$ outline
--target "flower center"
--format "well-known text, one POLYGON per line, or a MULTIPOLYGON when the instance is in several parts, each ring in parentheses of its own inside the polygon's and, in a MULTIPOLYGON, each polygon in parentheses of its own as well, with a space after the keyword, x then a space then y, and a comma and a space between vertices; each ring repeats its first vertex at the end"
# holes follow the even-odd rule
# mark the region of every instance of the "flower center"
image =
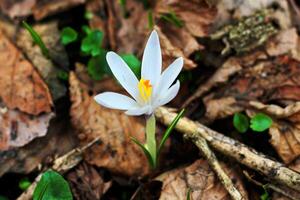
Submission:
POLYGON ((149 101, 150 98, 152 93, 152 85, 150 84, 150 80, 145 80, 141 78, 141 79, 138 84, 138 88, 140 93, 141 98, 146 102, 149 101))

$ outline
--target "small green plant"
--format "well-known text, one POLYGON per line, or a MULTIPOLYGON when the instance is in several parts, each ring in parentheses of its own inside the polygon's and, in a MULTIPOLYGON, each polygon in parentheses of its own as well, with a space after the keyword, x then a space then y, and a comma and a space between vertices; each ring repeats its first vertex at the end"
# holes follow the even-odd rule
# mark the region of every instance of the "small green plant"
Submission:
POLYGON ((169 11, 171 12, 163 14, 159 17, 162 17, 160 18, 168 22, 169 22, 177 27, 181 28, 182 26, 183 28, 183 21, 179 18, 177 16, 173 11, 169 11))
POLYGON ((33 40, 40 48, 44 56, 49 57, 49 52, 47 48, 39 35, 32 27, 33 26, 31 26, 24 21, 22 23, 24 27, 30 34, 33 40))
POLYGON ((95 56, 99 55, 101 51, 102 48, 101 48, 103 37, 103 32, 102 32, 98 30, 94 30, 88 34, 87 35, 82 41, 81 46, 81 51, 88 55, 95 56))
POLYGON ((77 40, 78 34, 73 28, 69 27, 65 27, 65 29, 64 27, 61 33, 61 40, 62 44, 66 45, 73 42, 77 40))
POLYGON ((249 125, 249 121, 247 116, 241 113, 236 113, 234 114, 233 123, 234 127, 241 133, 245 133, 248 129, 249 125))
POLYGON ((73 199, 71 191, 69 186, 66 180, 58 173, 54 171, 50 170, 48 170, 43 174, 34 191, 33 196, 33 200, 71 200, 73 199))
POLYGON ((22 178, 19 182, 19 188, 24 191, 28 189, 27 188, 31 185, 31 181, 26 177, 24 178, 22 178))
POLYGON ((249 118, 245 115, 241 113, 235 113, 233 119, 233 124, 237 131, 241 133, 245 133, 248 129, 250 124, 251 131, 252 130, 258 132, 262 132, 268 129, 272 124, 272 119, 268 116, 262 113, 258 113, 251 118, 249 124, 249 118))
POLYGON ((262 113, 259 113, 255 115, 250 121, 250 128, 255 131, 260 132, 262 132, 268 129, 272 124, 272 119, 268 116, 262 113))

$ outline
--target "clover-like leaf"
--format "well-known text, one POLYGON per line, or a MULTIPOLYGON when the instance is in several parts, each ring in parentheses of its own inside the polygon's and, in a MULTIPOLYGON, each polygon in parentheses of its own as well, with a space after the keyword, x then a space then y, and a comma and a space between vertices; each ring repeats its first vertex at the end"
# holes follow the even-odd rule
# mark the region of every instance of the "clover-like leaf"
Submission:
POLYGON ((236 129, 241 133, 245 133, 248 130, 249 126, 249 121, 247 116, 241 113, 235 113, 233 119, 233 124, 236 129))
POLYGON ((108 64, 106 60, 106 54, 107 52, 105 50, 101 49, 100 54, 96 56, 91 58, 90 59, 88 63, 87 68, 88 73, 93 80, 101 80, 105 74, 111 74, 111 72, 109 68, 108 64))
POLYGON ((262 113, 259 113, 255 115, 250 121, 250 128, 255 131, 260 132, 262 132, 268 129, 272 124, 272 119, 268 116, 262 113))
POLYGON ((85 53, 90 55, 95 56, 99 55, 101 52, 101 48, 103 37, 103 32, 102 32, 98 30, 94 30, 85 37, 82 41, 81 46, 81 50, 85 53))
POLYGON ((73 42, 77 40, 78 34, 73 28, 69 27, 66 27, 62 30, 61 35, 61 40, 62 44, 66 45, 73 42))
POLYGON ((68 184, 61 175, 56 172, 49 170, 43 174, 34 191, 33 198, 33 200, 72 200, 72 194, 70 188, 68 184))
POLYGON ((131 54, 124 54, 120 56, 122 57, 122 58, 127 64, 134 73, 138 79, 140 79, 141 71, 141 62, 135 55, 131 54))

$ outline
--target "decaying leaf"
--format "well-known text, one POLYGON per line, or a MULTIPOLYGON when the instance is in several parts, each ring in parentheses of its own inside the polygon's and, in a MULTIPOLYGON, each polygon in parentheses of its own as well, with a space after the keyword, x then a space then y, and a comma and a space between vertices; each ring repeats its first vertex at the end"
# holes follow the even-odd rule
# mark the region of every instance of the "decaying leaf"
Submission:
POLYGON ((111 181, 105 182, 101 176, 96 170, 95 168, 88 164, 84 162, 83 162, 67 175, 68 182, 70 183, 73 195, 76 199, 81 199, 90 200, 101 199, 101 198, 111 186, 112 182, 111 181))
MULTIPOLYGON (((12 149, 5 151, 0 151, 0 177, 4 174, 9 172, 14 173, 19 173, 26 174, 31 172, 38 167, 41 163, 48 164, 54 160, 56 156, 61 156, 73 149, 77 143, 76 138, 74 135, 74 129, 71 128, 69 123, 66 123, 66 118, 57 117, 51 120, 46 136, 37 138, 28 144, 22 147, 16 149, 12 149)), ((38 118, 35 120, 39 120, 38 118)))
POLYGON ((72 122, 78 133, 78 137, 83 145, 99 136, 100 138, 100 143, 90 148, 85 155, 85 159, 88 163, 107 168, 112 172, 130 176, 142 176, 149 172, 149 167, 145 156, 142 152, 140 148, 131 141, 130 136, 136 137, 139 141, 144 141, 144 127, 139 118, 135 117, 130 117, 119 111, 103 108, 94 101, 93 96, 88 95, 88 90, 82 85, 80 83, 74 73, 70 73, 70 94, 72 103, 71 112, 72 122))
POLYGON ((262 112, 267 114, 273 118, 273 123, 269 129, 269 133, 271 136, 270 142, 278 153, 279 155, 285 163, 289 163, 300 155, 300 102, 297 102, 288 106, 284 108, 276 105, 266 105, 261 103, 255 102, 250 102, 251 106, 258 112, 262 112))
POLYGON ((0 33, 0 96, 5 105, 10 109, 14 109, 16 108, 28 114, 37 115, 41 113, 47 113, 51 112, 52 102, 51 96, 47 86, 35 70, 31 63, 26 60, 21 53, 9 40, 1 31, 0 33))
POLYGON ((59 12, 64 11, 70 8, 84 3, 86 1, 84 0, 50 0, 52 1, 44 0, 39 0, 32 10, 34 17, 36 20, 40 20, 48 16, 55 14, 59 12))
POLYGON ((57 64, 59 64, 65 68, 69 67, 68 66, 68 58, 64 49, 60 41, 60 33, 58 29, 57 21, 53 21, 47 23, 35 25, 33 27, 36 32, 40 35, 47 48, 48 48, 51 59, 55 61, 56 65, 54 65, 52 61, 44 56, 39 46, 34 43, 28 31, 22 28, 17 35, 17 44, 23 51, 37 69, 47 84, 50 90, 54 100, 56 100, 66 94, 66 89, 62 82, 58 80, 58 76, 57 74, 59 70, 57 64))
POLYGON ((39 116, 34 116, 26 114, 16 110, 11 110, 3 109, 3 112, 0 112, 0 151, 7 150, 9 149, 23 146, 31 141, 35 138, 45 136, 47 132, 50 119, 55 115, 52 113, 43 114, 39 116))
MULTIPOLYGON (((163 182, 160 200, 180 200, 187 199, 187 194, 190 189, 190 199, 205 200, 226 200, 231 198, 227 191, 222 185, 217 177, 214 173, 210 168, 207 161, 201 160, 196 160, 192 165, 182 168, 176 169, 172 171, 167 172, 161 175, 156 179, 163 182)), ((227 165, 222 163, 222 167, 232 180, 237 188, 241 193, 245 200, 248 200, 248 195, 243 185, 242 180, 237 171, 227 165)))
POLYGON ((36 3, 37 0, 1 0, 0 3, 0 7, 2 12, 6 14, 11 18, 28 16, 29 15, 32 13, 32 9, 36 3))

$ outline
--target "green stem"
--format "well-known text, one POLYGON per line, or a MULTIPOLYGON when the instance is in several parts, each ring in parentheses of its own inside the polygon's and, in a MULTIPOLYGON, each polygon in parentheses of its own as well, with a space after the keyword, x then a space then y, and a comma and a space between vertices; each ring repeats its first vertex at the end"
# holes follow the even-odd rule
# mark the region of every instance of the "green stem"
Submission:
POLYGON ((156 167, 157 161, 157 150, 155 134, 156 126, 155 116, 153 115, 151 115, 150 118, 147 119, 146 124, 146 144, 145 146, 148 150, 152 158, 154 168, 156 167))

